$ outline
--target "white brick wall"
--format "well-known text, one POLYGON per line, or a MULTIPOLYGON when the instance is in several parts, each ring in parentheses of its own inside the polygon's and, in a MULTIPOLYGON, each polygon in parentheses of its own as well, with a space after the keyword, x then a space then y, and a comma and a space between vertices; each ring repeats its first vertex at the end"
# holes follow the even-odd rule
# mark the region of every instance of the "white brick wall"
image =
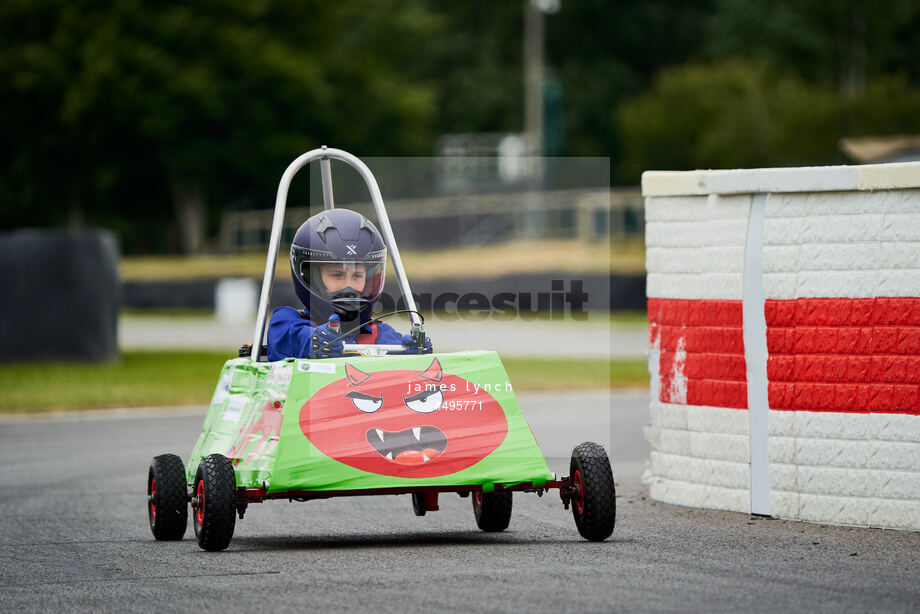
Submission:
MULTIPOLYGON (((714 195, 652 198, 646 200, 647 296, 683 299, 741 299, 743 291, 744 247, 751 201, 748 195, 722 197, 714 195)), ((654 498, 676 504, 737 511, 750 511, 748 460, 749 456, 748 419, 745 411, 659 403, 657 387, 658 343, 650 349, 649 360, 653 383, 650 411, 655 418, 647 436, 653 448, 650 472, 654 477, 649 487, 654 498)))
POLYGON ((648 198, 646 204, 647 292, 648 297, 730 299, 740 299, 742 295, 744 247, 751 201, 750 196, 713 196, 706 197, 648 198))
POLYGON ((659 403, 653 398, 652 402, 656 407, 657 418, 655 424, 648 428, 648 439, 652 448, 650 475, 650 486, 653 498, 676 504, 743 512, 750 512, 749 475, 749 423, 747 412, 731 409, 659 403))
MULTIPOLYGON (((725 171, 653 172, 643 174, 643 191, 646 196, 648 297, 668 299, 742 299, 747 224, 753 193, 767 193, 763 238, 763 287, 765 299, 920 297, 920 163, 890 165, 725 171)), ((858 412, 768 411, 769 498, 773 517, 837 524, 920 530, 920 414, 858 412)), ((653 449, 648 479, 652 498, 679 505, 750 512, 750 419, 745 410, 660 403, 653 385, 652 422, 646 433, 653 449)), ((657 362, 657 348, 653 347, 649 362, 657 362)))
POLYGON ((788 299, 806 297, 839 297, 916 296, 920 287, 920 190, 893 190, 882 192, 850 192, 773 194, 767 199, 763 255, 766 299, 788 299))

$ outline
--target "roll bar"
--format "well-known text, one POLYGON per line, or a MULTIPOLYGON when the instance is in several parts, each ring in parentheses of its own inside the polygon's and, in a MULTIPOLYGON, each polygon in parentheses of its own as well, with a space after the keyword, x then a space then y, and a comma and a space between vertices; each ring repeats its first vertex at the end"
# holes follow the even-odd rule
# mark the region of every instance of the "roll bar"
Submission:
POLYGON ((294 160, 287 168, 281 178, 276 198, 273 221, 252 346, 251 357, 252 361, 258 361, 265 329, 276 263, 279 252, 288 192, 293 177, 302 167, 316 160, 320 160, 323 185, 324 206, 327 210, 334 208, 330 160, 335 159, 346 163, 360 174, 369 190, 372 202, 379 221, 381 231, 395 270, 399 287, 414 328, 421 325, 415 302, 413 297, 378 185, 371 171, 361 160, 348 152, 324 146, 305 153, 294 160))

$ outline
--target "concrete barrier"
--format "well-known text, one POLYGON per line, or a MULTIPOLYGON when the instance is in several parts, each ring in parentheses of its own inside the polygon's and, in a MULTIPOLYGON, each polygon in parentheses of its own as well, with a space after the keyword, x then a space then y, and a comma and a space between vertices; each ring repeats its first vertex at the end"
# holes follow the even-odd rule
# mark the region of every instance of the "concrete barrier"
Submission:
POLYGON ((651 423, 646 432, 651 445, 650 494, 656 500, 695 507, 730 510, 813 522, 920 530, 920 163, 809 168, 645 173, 648 314, 650 326, 651 423))

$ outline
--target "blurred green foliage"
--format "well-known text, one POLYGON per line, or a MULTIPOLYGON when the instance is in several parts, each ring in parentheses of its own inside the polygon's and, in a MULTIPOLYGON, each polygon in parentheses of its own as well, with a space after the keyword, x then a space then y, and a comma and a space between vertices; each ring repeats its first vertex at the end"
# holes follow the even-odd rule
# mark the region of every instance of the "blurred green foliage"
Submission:
POLYGON ((920 89, 911 86, 904 75, 878 77, 869 82, 859 99, 849 100, 832 89, 806 82, 793 73, 777 71, 765 63, 735 60, 720 64, 683 66, 663 72, 651 91, 624 103, 616 113, 626 152, 619 167, 620 175, 636 177, 644 169, 728 168, 818 164, 838 160, 838 142, 846 125, 850 134, 920 133, 920 89))
MULTIPOLYGON (((213 233, 221 210, 270 206, 280 173, 294 156, 322 144, 342 147, 362 156, 433 155, 440 134, 464 132, 519 132, 523 125, 522 72, 523 0, 446 2, 431 0, 354 0, 347 2, 256 0, 145 1, 141 0, 7 0, 0 5, 0 228, 88 223, 115 229, 127 253, 171 252, 179 247, 182 203, 201 202, 207 231, 213 233)), ((839 137, 917 132, 920 55, 915 34, 920 28, 920 3, 913 0, 701 0, 697 2, 562 0, 560 12, 545 17, 547 74, 562 102, 564 129, 561 155, 610 156, 617 183, 636 183, 642 170, 828 163, 839 161, 839 137)))
POLYGON ((75 217, 118 229, 129 251, 161 251, 173 217, 169 205, 182 193, 201 194, 212 204, 250 207, 271 202, 273 187, 289 159, 320 143, 340 144, 370 154, 400 155, 418 152, 428 141, 432 111, 431 90, 402 69, 411 62, 434 18, 419 7, 391 0, 362 3, 277 2, 242 0, 171 2, 63 0, 11 0, 0 5, 0 94, 5 106, 0 122, 5 141, 0 158, 0 189, 4 226, 58 224, 75 217))
POLYGON ((920 25, 920 4, 913 0, 771 0, 767 1, 715 0, 703 20, 703 38, 695 58, 661 70, 646 91, 617 105, 613 111, 620 146, 616 169, 619 180, 636 182, 644 169, 670 170, 842 163, 838 140, 847 136, 870 136, 920 133, 920 50, 915 43, 915 33, 920 25))

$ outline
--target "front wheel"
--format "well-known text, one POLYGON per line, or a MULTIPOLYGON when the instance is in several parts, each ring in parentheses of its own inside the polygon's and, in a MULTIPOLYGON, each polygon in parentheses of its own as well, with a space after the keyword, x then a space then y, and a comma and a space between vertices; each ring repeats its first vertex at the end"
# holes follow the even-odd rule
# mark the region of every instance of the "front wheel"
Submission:
POLYGON ((570 466, 570 478, 575 488, 575 494, 572 500, 573 515, 579 532, 585 539, 592 541, 602 541, 611 535, 614 529, 616 516, 615 487, 611 466, 606 452, 602 446, 591 442, 585 442, 576 447, 572 454, 570 466))
POLYGON ((147 501, 148 517, 152 533, 157 541, 181 540, 187 528, 188 520, 188 503, 185 468, 180 458, 173 454, 163 454, 154 458, 149 467, 147 483, 147 501))
POLYGON ((233 465, 229 459, 219 454, 212 454, 201 460, 197 470, 193 487, 194 528, 197 541, 201 548, 208 551, 219 551, 225 549, 231 541, 235 525, 236 511, 236 480, 233 465))
POLYGON ((499 532, 504 530, 509 526, 512 512, 512 491, 496 491, 489 493, 474 491, 472 495, 472 504, 477 525, 484 532, 499 532))

